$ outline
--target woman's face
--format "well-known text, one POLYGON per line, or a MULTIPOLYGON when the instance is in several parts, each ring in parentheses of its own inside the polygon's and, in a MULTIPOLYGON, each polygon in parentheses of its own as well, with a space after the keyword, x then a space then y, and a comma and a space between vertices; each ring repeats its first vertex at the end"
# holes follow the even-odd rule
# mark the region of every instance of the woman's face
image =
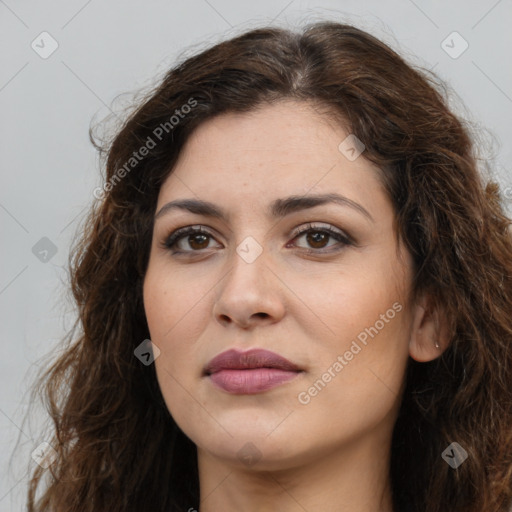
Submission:
POLYGON ((185 145, 177 164, 159 192, 150 258, 144 285, 144 303, 152 342, 161 350, 155 361, 158 382, 169 411, 184 433, 197 445, 200 453, 231 464, 259 464, 259 468, 276 469, 289 467, 356 448, 368 451, 389 441, 396 416, 408 356, 412 317, 406 300, 410 292, 412 259, 401 246, 399 259, 393 225, 394 211, 373 167, 346 131, 319 115, 309 104, 287 101, 246 113, 221 115, 200 125, 185 145), (205 375, 203 371, 212 358, 228 350, 266 349, 284 357, 302 371, 217 368, 217 375, 205 375), (200 208, 164 207, 171 201, 207 202, 223 213, 223 217, 209 215, 200 208), (163 246, 171 233, 183 227, 200 227, 204 233, 180 236, 170 248, 163 246), (329 194, 345 197, 341 202, 311 200, 329 194))

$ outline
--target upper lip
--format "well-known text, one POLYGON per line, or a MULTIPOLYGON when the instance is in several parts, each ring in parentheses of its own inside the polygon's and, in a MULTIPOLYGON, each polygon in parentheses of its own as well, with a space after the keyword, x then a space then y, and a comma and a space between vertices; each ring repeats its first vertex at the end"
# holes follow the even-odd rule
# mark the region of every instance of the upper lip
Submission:
POLYGON ((291 371, 302 371, 299 367, 285 358, 273 352, 262 349, 253 349, 243 352, 238 351, 234 349, 230 349, 216 356, 205 366, 204 371, 206 376, 224 369, 241 369, 264 368, 273 368, 291 371))

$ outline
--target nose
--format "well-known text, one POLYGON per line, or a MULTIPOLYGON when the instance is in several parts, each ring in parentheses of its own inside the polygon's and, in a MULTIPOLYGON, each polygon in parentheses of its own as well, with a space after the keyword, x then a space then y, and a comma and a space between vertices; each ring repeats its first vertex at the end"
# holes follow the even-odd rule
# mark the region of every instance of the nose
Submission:
POLYGON ((277 323, 284 315, 285 310, 283 296, 284 285, 274 270, 269 266, 270 255, 264 250, 254 261, 247 260, 240 256, 237 252, 233 252, 230 268, 217 287, 217 295, 213 310, 214 318, 224 326, 233 324, 245 329, 259 325, 277 323))

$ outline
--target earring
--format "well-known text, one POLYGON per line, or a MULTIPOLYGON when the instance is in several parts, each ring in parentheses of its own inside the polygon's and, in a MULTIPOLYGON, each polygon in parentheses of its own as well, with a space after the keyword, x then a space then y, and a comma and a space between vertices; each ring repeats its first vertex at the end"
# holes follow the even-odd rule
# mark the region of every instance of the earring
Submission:
POLYGON ((435 342, 435 346, 436 348, 440 348, 440 346, 436 340, 435 342))

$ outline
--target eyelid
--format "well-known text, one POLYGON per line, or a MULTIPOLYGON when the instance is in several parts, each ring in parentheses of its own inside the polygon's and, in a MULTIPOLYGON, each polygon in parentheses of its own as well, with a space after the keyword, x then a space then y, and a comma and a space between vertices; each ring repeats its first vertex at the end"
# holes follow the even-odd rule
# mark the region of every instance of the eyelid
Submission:
POLYGON ((314 221, 302 225, 297 228, 292 232, 292 236, 295 237, 304 233, 310 230, 326 231, 332 233, 342 236, 348 240, 353 241, 350 235, 338 228, 330 224, 319 225, 314 221))

